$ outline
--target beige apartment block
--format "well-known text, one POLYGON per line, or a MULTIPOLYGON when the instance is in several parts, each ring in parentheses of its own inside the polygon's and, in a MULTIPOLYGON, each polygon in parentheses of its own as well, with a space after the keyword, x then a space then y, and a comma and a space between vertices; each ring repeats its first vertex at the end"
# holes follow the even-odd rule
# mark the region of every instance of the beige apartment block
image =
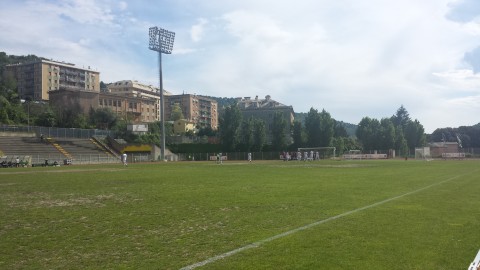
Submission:
POLYGON ((158 121, 158 100, 153 98, 146 97, 124 96, 111 93, 99 93, 99 102, 98 106, 102 108, 109 108, 116 113, 126 120, 130 123, 150 123, 158 121))
POLYGON ((30 99, 38 101, 49 101, 49 92, 58 90, 62 88, 74 88, 83 91, 100 92, 100 73, 89 68, 80 68, 70 63, 60 62, 42 59, 38 61, 28 63, 7 65, 5 72, 7 76, 11 76, 17 81, 18 92, 21 99, 30 99))
POLYGON ((171 95, 165 96, 165 120, 167 121, 171 119, 172 110, 175 104, 179 104, 185 119, 189 121, 194 123, 196 127, 200 128, 204 128, 208 126, 215 130, 218 128, 218 106, 216 101, 212 99, 198 95, 186 94, 180 95, 171 95))
MULTIPOLYGON (((122 80, 109 84, 107 87, 109 93, 122 96, 152 99, 156 100, 156 106, 155 111, 156 113, 154 121, 160 121, 160 95, 159 88, 154 86, 150 85, 143 84, 135 80, 122 80)), ((172 94, 164 89, 164 97, 172 94)))

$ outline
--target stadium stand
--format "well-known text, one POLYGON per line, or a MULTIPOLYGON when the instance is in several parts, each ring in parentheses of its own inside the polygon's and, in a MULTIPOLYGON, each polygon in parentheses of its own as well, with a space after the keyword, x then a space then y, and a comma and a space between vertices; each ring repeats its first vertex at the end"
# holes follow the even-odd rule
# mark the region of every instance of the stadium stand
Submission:
POLYGON ((30 156, 32 159, 31 164, 44 164, 45 160, 52 162, 56 161, 65 165, 73 163, 93 163, 116 162, 117 158, 110 154, 89 139, 76 139, 72 138, 64 139, 57 139, 33 137, 0 136, 0 151, 2 151, 4 156, 11 157, 22 156, 30 156))

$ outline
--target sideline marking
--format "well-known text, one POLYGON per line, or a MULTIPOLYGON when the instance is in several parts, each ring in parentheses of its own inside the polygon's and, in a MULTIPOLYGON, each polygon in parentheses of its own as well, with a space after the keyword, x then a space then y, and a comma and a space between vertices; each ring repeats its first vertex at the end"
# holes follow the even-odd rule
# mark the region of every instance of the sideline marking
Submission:
POLYGON ((203 261, 195 263, 191 265, 182 268, 179 270, 191 270, 208 264, 228 257, 249 249, 255 248, 261 245, 286 236, 311 228, 327 222, 335 220, 358 212, 381 205, 391 201, 399 199, 422 191, 430 188, 453 180, 471 173, 473 172, 469 173, 455 176, 447 179, 424 187, 419 189, 378 202, 359 208, 345 212, 341 214, 322 220, 306 225, 297 228, 250 244, 230 251, 222 254, 211 257, 203 261))

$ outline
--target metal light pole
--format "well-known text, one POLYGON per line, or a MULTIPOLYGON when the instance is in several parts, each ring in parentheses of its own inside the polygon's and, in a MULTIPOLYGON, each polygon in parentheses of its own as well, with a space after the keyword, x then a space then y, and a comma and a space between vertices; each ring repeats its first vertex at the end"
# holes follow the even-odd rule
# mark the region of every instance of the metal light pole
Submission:
POLYGON ((161 125, 162 126, 161 137, 162 142, 161 149, 161 160, 164 161, 165 159, 165 134, 164 99, 163 83, 162 72, 162 53, 169 54, 172 52, 175 35, 175 33, 161 28, 155 27, 151 27, 149 30, 149 49, 158 52, 159 72, 160 103, 161 125))

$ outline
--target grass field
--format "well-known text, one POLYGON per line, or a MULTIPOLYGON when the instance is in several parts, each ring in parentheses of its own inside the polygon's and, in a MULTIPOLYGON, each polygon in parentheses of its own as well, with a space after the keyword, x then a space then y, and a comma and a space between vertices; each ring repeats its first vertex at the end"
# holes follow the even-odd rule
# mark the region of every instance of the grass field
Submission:
POLYGON ((255 162, 251 164, 231 161, 220 165, 204 162, 191 162, 120 165, 74 166, 47 168, 0 169, 0 269, 181 269, 193 269, 204 262, 198 269, 466 269, 480 248, 480 161, 388 161, 255 162))

